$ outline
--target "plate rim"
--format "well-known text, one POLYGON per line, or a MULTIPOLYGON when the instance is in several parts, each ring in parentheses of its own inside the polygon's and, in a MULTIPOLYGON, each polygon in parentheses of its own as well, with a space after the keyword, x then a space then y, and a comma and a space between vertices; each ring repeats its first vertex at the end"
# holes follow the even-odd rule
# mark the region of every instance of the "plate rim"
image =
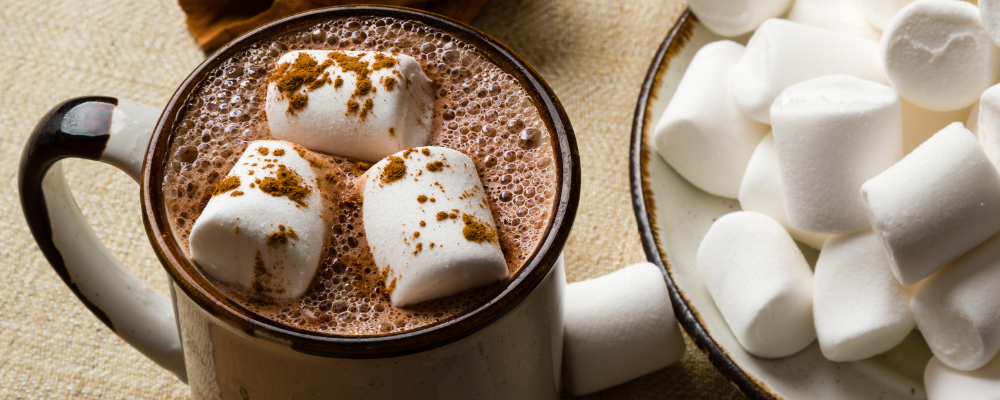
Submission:
POLYGON ((697 19, 688 6, 679 17, 656 52, 641 86, 633 118, 629 156, 629 179, 633 210, 646 259, 658 267, 666 280, 673 310, 676 318, 700 350, 706 354, 713 366, 750 398, 756 400, 780 400, 781 397, 772 392, 763 384, 739 366, 709 333, 697 312, 689 303, 688 299, 676 286, 671 271, 672 267, 666 254, 662 249, 656 222, 655 205, 650 187, 648 167, 652 152, 645 140, 646 130, 653 123, 649 109, 660 86, 663 74, 667 71, 671 60, 690 42, 697 19))

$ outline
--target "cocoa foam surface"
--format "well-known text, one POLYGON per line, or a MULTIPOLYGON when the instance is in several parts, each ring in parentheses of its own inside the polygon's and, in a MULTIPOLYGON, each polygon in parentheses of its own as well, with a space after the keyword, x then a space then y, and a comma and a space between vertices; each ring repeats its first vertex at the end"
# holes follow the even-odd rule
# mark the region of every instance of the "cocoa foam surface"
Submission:
MULTIPOLYGON (((515 79, 487 60, 472 46, 422 24, 388 18, 348 19, 330 21, 255 44, 212 71, 190 96, 174 130, 162 189, 175 234, 186 250, 190 229, 215 189, 251 141, 271 139, 263 106, 268 76, 278 58, 286 51, 303 49, 388 51, 411 55, 418 60, 435 87, 436 95, 432 132, 428 145, 452 148, 468 155, 476 164, 498 226, 499 239, 512 277, 528 260, 542 240, 554 207, 557 178, 550 135, 533 102, 515 79)), ((364 165, 346 158, 315 153, 311 156, 326 207, 324 217, 329 228, 322 263, 310 288, 299 300, 277 304, 243 289, 214 282, 229 297, 255 313, 288 326, 336 335, 376 335, 410 331, 448 319, 489 301, 506 287, 507 282, 476 289, 404 309, 393 306, 388 300, 364 236, 359 202, 353 181, 364 172, 364 165)))

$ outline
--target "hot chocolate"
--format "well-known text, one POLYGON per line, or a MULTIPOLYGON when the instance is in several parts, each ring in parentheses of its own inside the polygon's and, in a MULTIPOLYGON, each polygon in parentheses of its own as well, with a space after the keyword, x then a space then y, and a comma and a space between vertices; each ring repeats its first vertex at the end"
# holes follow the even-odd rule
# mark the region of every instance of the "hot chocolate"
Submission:
MULTIPOLYGON (((264 111, 264 98, 278 58, 288 51, 306 49, 336 51, 362 50, 398 53, 413 56, 433 83, 435 99, 431 133, 427 145, 451 148, 469 156, 475 164, 487 194, 504 257, 512 277, 531 258, 547 230, 555 203, 557 174, 549 130, 528 94, 515 79, 483 56, 476 48, 420 23, 389 18, 350 18, 331 21, 256 43, 208 74, 189 98, 174 127, 170 151, 172 159, 164 175, 163 190, 173 230, 185 249, 191 228, 215 190, 251 141, 273 139, 264 111)), ((302 297, 282 303, 255 294, 252 288, 232 287, 216 281, 216 285, 232 299, 256 314, 289 326, 332 335, 383 335, 418 329, 457 316, 497 296, 510 281, 477 288, 456 295, 403 308, 394 307, 386 294, 385 284, 374 263, 362 225, 361 204, 354 182, 369 166, 367 162, 318 153, 310 159, 324 203, 327 236, 318 273, 302 297)))

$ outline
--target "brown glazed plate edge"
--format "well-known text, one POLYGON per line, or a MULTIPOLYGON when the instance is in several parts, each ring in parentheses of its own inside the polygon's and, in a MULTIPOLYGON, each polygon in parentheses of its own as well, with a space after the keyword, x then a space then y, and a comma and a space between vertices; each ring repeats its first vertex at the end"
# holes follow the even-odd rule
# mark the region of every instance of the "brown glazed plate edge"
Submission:
POLYGON ((402 7, 378 6, 342 6, 305 11, 259 27, 224 45, 205 60, 184 80, 165 107, 153 134, 143 165, 141 193, 145 229, 156 254, 176 286, 196 303, 217 318, 248 335, 287 344, 296 351, 319 356, 342 358, 373 358, 396 357, 440 347, 466 337, 488 326, 520 304, 540 283, 554 265, 566 243, 577 209, 580 193, 580 161, 574 133, 564 109, 549 86, 525 61, 505 45, 474 28, 443 16, 402 7), (500 295, 473 311, 417 330, 391 335, 360 337, 324 335, 279 324, 255 314, 225 297, 201 275, 178 246, 168 223, 159 188, 162 181, 163 160, 167 159, 171 132, 164 132, 183 111, 183 102, 202 79, 220 63, 256 41, 298 30, 321 21, 350 17, 389 17, 417 21, 456 37, 480 49, 481 54, 518 79, 535 101, 539 112, 553 133, 557 172, 563 181, 557 187, 556 200, 546 235, 527 264, 517 274, 500 295))
POLYGON ((708 331, 697 310, 674 281, 669 257, 660 241, 656 220, 655 207, 647 167, 653 153, 646 141, 647 130, 654 124, 649 108, 655 98, 663 76, 672 60, 690 40, 697 19, 688 8, 680 16, 658 49, 644 78, 634 114, 630 146, 629 175, 632 203, 643 248, 648 261, 658 266, 665 276, 675 316, 699 349, 707 355, 713 366, 750 398, 757 400, 777 400, 781 398, 772 392, 761 382, 741 368, 715 340, 708 331))

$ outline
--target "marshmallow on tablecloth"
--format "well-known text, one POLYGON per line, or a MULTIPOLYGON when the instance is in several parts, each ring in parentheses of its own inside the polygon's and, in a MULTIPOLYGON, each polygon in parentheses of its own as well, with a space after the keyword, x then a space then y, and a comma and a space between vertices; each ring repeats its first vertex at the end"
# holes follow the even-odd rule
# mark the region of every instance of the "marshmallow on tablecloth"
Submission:
POLYGON ((382 271, 392 303, 400 307, 454 294, 469 289, 506 279, 509 273, 499 242, 497 228, 476 167, 469 157, 458 151, 441 147, 420 147, 394 154, 371 167, 358 181, 363 187, 363 226, 376 266, 382 271))
POLYGON ((293 299, 304 293, 318 268, 325 235, 325 225, 321 216, 323 205, 311 164, 300 155, 301 147, 282 141, 256 141, 251 143, 225 178, 216 185, 215 192, 194 224, 189 238, 191 257, 205 274, 217 280, 247 288, 250 292, 281 300, 293 299))
POLYGON ((744 51, 744 46, 731 41, 717 41, 704 46, 695 55, 680 82, 675 93, 654 130, 653 143, 659 154, 682 176, 696 186, 712 194, 734 199, 738 194, 740 181, 754 148, 767 131, 767 126, 747 118, 732 99, 727 79, 729 73, 744 51))
POLYGON ((735 102, 751 119, 770 124, 770 110, 772 103, 785 88, 810 79, 831 74, 846 74, 880 83, 887 83, 879 53, 878 42, 872 40, 780 19, 771 19, 764 22, 751 38, 742 57, 730 73, 729 82, 735 102))
MULTIPOLYGON (((936 133, 948 125, 955 122, 966 122, 970 117, 973 107, 949 111, 934 111, 921 108, 906 100, 901 98, 903 120, 904 152, 907 154, 936 133)), ((967 123, 967 128, 972 129, 967 123)))
POLYGON ((666 284, 660 269, 650 262, 632 265, 598 278, 569 284, 566 291, 564 316, 565 326, 563 378, 568 391, 576 396, 598 391, 636 378, 676 362, 685 353, 685 345, 675 318, 666 284))
POLYGON ((994 165, 1000 166, 1000 85, 995 85, 986 90, 982 95, 979 103, 977 127, 979 141, 987 156, 994 165))
POLYGON ((741 185, 738 199, 743 210, 758 212, 769 216, 779 222, 789 233, 796 240, 816 249, 821 249, 825 241, 833 235, 807 232, 796 229, 790 225, 787 219, 784 202, 784 193, 773 135, 769 133, 757 146, 747 166, 741 185))
POLYGON ((776 358, 794 354, 809 345, 816 337, 812 312, 813 274, 806 260, 790 236, 776 220, 759 213, 744 210, 724 215, 715 221, 701 242, 697 254, 698 270, 715 303, 734 335, 746 351, 759 357, 776 358))
POLYGON ((862 37, 873 40, 878 40, 881 34, 879 30, 874 29, 861 14, 853 0, 796 0, 788 14, 787 18, 792 21, 862 37))
POLYGON ((884 85, 845 75, 832 75, 809 80, 789 87, 776 99, 771 108, 772 126, 784 188, 785 208, 789 222, 795 228, 811 232, 844 233, 869 229, 869 223, 858 191, 865 181, 881 172, 903 157, 902 121, 900 99, 893 89, 884 85))
POLYGON ((813 311, 818 339, 822 353, 828 360, 840 362, 861 360, 888 351, 900 343, 914 327, 914 321, 909 309, 910 291, 899 283, 891 273, 883 247, 873 232, 866 231, 835 236, 824 245, 815 266, 813 311))
POLYGON ((887 78, 900 95, 920 107, 931 110, 944 111, 965 108, 974 103, 983 91, 996 82, 1000 72, 1000 51, 989 38, 983 25, 976 6, 962 1, 946 0, 917 0, 904 7, 892 18, 881 39, 881 53, 884 60, 887 78))
POLYGON ((431 128, 434 98, 431 83, 415 59, 406 55, 378 52, 348 51, 303 50, 288 52, 279 59, 268 86, 266 100, 266 112, 269 129, 275 138, 292 141, 312 150, 372 162, 407 148, 426 145, 431 128))
POLYGON ((988 159, 972 133, 962 127, 962 123, 953 123, 937 133, 896 164, 862 185, 861 193, 871 225, 886 247, 893 273, 901 283, 908 286, 917 283, 979 244, 1000 230, 1000 175, 988 159))
POLYGON ((1000 357, 996 357, 986 365, 974 371, 960 371, 949 367, 943 363, 936 357, 932 357, 925 369, 923 377, 928 400, 997 400, 1000 396, 1000 357))
POLYGON ((871 25, 880 30, 884 30, 894 15, 901 9, 914 0, 854 0, 856 6, 861 14, 871 25))
POLYGON ((757 28, 765 19, 777 17, 785 12, 792 3, 792 0, 689 0, 688 3, 691 10, 701 23, 717 34, 729 37, 741 35, 757 28))
POLYGON ((917 290, 910 304, 917 325, 935 356, 951 368, 968 371, 980 368, 995 357, 1000 348, 1000 235, 996 235, 963 256, 944 269, 928 278, 917 290))

